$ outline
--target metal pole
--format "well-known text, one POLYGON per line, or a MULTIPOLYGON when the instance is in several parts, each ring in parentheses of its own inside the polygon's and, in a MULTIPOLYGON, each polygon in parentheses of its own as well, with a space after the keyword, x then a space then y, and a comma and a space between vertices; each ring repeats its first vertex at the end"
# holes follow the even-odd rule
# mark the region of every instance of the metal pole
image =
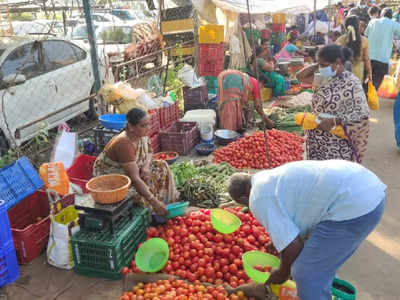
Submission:
POLYGON ((331 31, 331 23, 332 13, 331 4, 331 0, 328 0, 328 38, 329 40, 329 35, 331 31))
POLYGON ((317 0, 314 0, 314 12, 313 19, 314 25, 313 23, 314 31, 314 36, 316 36, 316 26, 317 18, 316 14, 317 8, 316 10, 317 0))
POLYGON ((100 77, 99 74, 98 61, 97 46, 95 34, 93 26, 90 8, 90 5, 89 0, 82 0, 86 23, 87 26, 88 38, 90 46, 90 51, 92 66, 95 82, 95 90, 96 92, 100 89, 101 85, 100 77))
MULTIPOLYGON (((268 163, 268 168, 271 168, 271 163, 269 151, 268 137, 266 131, 266 125, 263 120, 262 124, 263 128, 263 131, 265 140, 266 156, 268 163)), ((246 0, 247 4, 248 15, 249 19, 250 31, 252 37, 252 20, 250 12, 250 9, 249 0, 246 0)), ((256 67, 255 69, 256 73, 256 77, 258 83, 259 81, 259 75, 258 70, 257 63, 256 61, 256 67)), ((256 51, 255 42, 253 41, 253 53, 254 57, 256 55, 256 51)), ((258 84, 257 87, 259 90, 259 95, 261 95, 260 88, 258 84)), ((257 59, 256 56, 255 59, 257 59)))

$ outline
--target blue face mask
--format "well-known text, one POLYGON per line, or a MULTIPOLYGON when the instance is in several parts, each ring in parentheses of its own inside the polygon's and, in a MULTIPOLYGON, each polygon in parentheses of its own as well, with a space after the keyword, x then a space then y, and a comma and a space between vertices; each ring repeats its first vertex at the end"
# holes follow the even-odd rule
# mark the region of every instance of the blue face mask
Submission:
POLYGON ((333 71, 331 66, 327 66, 329 67, 321 67, 320 66, 319 71, 322 77, 327 78, 331 78, 335 76, 336 75, 336 71, 333 71))

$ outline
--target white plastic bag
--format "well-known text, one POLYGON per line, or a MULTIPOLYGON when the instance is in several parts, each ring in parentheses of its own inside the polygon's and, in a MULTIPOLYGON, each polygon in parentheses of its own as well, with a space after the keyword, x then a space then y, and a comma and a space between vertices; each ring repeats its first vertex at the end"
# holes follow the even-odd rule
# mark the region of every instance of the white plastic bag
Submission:
POLYGON ((181 80, 183 84, 191 88, 195 88, 206 84, 204 80, 204 79, 201 78, 199 79, 196 74, 192 66, 185 64, 178 72, 177 77, 178 75, 179 80, 181 80))

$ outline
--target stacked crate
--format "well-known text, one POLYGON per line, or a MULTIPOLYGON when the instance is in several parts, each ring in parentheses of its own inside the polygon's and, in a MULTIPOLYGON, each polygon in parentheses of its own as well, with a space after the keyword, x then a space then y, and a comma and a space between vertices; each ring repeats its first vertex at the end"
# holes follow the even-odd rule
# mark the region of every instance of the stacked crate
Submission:
POLYGON ((225 49, 224 42, 224 25, 203 25, 205 26, 200 26, 199 31, 198 59, 197 69, 199 76, 218 76, 218 74, 224 70, 225 49))
POLYGON ((280 49, 283 45, 286 39, 286 33, 285 35, 286 29, 286 15, 282 13, 277 13, 273 15, 272 19, 273 23, 271 25, 271 44, 280 49))

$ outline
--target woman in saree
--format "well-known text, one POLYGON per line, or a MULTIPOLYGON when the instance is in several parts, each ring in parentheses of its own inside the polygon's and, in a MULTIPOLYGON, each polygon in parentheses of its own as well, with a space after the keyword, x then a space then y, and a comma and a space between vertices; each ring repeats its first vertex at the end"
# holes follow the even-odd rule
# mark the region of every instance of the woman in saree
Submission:
POLYGON ((98 176, 115 173, 126 175, 130 177, 132 184, 127 197, 132 196, 135 203, 148 207, 151 211, 158 215, 163 216, 167 215, 166 204, 177 201, 178 193, 168 164, 164 161, 152 159, 152 150, 147 136, 149 124, 149 117, 145 111, 135 108, 128 112, 126 116, 127 122, 125 130, 113 138, 106 146, 103 151, 97 158, 94 165, 94 176, 98 176))
POLYGON ((361 163, 367 147, 369 128, 369 109, 366 97, 359 79, 350 72, 345 70, 345 65, 352 60, 352 53, 350 49, 335 45, 330 45, 323 48, 318 52, 317 57, 318 63, 310 66, 300 71, 297 75, 298 80, 302 82, 311 82, 315 72, 319 72, 324 79, 324 83, 316 89, 312 101, 312 112, 317 115, 322 114, 330 114, 323 118, 317 129, 306 131, 306 146, 308 160, 315 160, 342 159, 361 163), (329 132, 337 125, 341 125, 345 132, 347 138, 341 138, 329 132))
POLYGON ((246 73, 255 78, 258 76, 259 80, 264 86, 273 89, 273 96, 276 97, 282 96, 285 94, 286 88, 285 80, 283 76, 275 72, 276 65, 275 64, 275 60, 271 54, 270 50, 262 47, 257 47, 254 55, 251 57, 246 69, 246 73))
POLYGON ((246 128, 250 124, 252 112, 253 113, 255 109, 261 116, 264 122, 268 128, 272 128, 274 124, 265 114, 263 110, 260 98, 259 88, 257 80, 242 72, 235 70, 225 70, 218 75, 218 111, 220 128, 236 131, 240 131, 246 128))

